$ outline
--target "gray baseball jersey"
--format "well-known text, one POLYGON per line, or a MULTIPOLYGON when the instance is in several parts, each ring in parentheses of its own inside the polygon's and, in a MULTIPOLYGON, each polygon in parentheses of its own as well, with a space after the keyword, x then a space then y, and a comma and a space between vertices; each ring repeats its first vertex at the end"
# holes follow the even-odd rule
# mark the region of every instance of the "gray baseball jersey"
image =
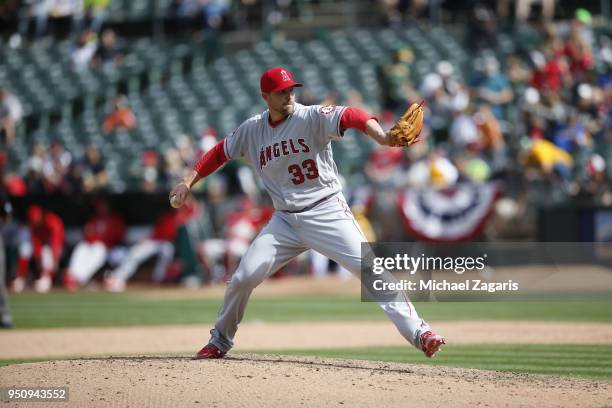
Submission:
POLYGON ((340 123, 345 107, 337 106, 306 106, 296 103, 294 113, 283 122, 275 127, 270 126, 268 118, 270 112, 266 111, 245 121, 224 142, 226 156, 230 159, 242 158, 248 161, 260 175, 264 185, 272 198, 274 206, 277 210, 294 211, 302 209, 341 190, 337 169, 334 161, 330 142, 342 137, 340 123))

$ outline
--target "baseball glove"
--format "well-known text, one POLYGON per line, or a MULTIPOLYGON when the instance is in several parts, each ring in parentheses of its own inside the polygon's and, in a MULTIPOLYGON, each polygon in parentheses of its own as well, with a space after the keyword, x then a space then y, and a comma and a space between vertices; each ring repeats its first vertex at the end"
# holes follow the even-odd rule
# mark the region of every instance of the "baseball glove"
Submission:
POLYGON ((403 146, 409 146, 419 141, 419 136, 423 126, 423 121, 424 111, 422 103, 413 103, 406 111, 394 126, 389 131, 391 142, 390 146, 398 147, 403 146))

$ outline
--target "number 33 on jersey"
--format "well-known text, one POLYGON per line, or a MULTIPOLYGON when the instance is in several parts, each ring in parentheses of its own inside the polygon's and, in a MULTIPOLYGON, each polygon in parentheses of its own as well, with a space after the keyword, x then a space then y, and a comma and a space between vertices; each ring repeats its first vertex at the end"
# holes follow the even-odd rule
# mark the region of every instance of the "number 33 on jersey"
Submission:
POLYGON ((336 166, 333 160, 331 142, 342 138, 340 122, 345 107, 329 106, 323 107, 318 105, 306 106, 296 103, 294 113, 281 123, 275 126, 270 125, 267 111, 248 120, 235 130, 224 142, 226 156, 231 159, 244 158, 259 173, 266 188, 270 193, 276 209, 292 211, 298 210, 341 190, 336 166))

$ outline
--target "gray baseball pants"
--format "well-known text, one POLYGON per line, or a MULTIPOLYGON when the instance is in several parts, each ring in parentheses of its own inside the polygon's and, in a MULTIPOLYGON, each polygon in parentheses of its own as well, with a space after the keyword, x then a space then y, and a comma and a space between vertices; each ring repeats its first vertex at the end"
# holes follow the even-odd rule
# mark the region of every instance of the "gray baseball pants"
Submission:
MULTIPOLYGON (((270 222, 262 230, 253 242, 229 282, 225 292, 223 304, 216 321, 210 341, 222 351, 227 351, 233 347, 235 334, 244 314, 252 290, 299 254, 311 248, 332 259, 359 278, 361 270, 361 243, 366 241, 343 196, 339 193, 310 210, 299 213, 275 212, 270 222)), ((419 317, 411 302, 404 297, 404 301, 377 302, 395 325, 403 337, 416 347, 420 347, 420 334, 430 329, 429 325, 419 317)))

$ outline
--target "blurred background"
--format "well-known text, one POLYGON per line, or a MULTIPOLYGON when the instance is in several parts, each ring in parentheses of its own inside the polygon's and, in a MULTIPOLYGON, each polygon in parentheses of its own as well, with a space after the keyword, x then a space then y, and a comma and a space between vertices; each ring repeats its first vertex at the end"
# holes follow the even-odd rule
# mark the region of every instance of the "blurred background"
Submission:
MULTIPOLYGON (((167 193, 206 151, 247 118, 266 109, 259 93, 259 77, 266 68, 283 65, 306 85, 297 92, 302 104, 332 104, 356 106, 376 114, 387 130, 411 102, 426 101, 425 141, 405 150, 381 147, 352 130, 332 148, 349 203, 370 241, 612 241, 612 48, 611 1, 529 0, 351 0, 4 0, 0 2, 0 192, 3 203, 2 235, 6 254, 6 282, 17 293, 29 287, 47 293, 53 286, 73 291, 85 288, 123 292, 127 281, 193 287, 226 281, 250 243, 272 214, 271 203, 258 178, 245 163, 233 161, 196 187, 195 199, 178 212, 168 207, 167 193)), ((347 274, 316 253, 307 253, 277 275, 347 274)))

